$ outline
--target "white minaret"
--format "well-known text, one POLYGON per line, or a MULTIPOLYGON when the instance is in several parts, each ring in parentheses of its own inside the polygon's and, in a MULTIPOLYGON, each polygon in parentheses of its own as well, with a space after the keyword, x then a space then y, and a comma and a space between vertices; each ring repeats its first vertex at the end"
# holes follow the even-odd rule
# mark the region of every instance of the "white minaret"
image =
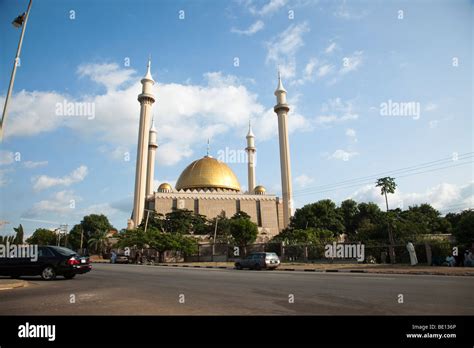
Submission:
POLYGON ((157 140, 157 132, 154 123, 154 119, 153 117, 151 127, 149 131, 148 159, 147 168, 147 176, 146 195, 152 195, 154 186, 154 173, 155 159, 156 151, 158 147, 157 140))
POLYGON ((287 121, 289 109, 286 98, 287 91, 284 88, 282 84, 280 72, 278 72, 278 87, 274 93, 277 98, 277 103, 274 107, 274 110, 277 115, 278 121, 280 155, 281 173, 282 188, 283 210, 283 217, 284 229, 289 225, 290 218, 292 215, 292 184, 291 175, 290 154, 288 134, 288 128, 287 121))
POLYGON ((248 191, 252 194, 254 190, 256 184, 255 171, 255 155, 256 151, 254 135, 251 127, 251 123, 249 120, 249 128, 248 133, 246 137, 247 141, 247 145, 246 149, 245 149, 248 155, 248 191))
POLYGON ((155 99, 152 93, 152 89, 155 82, 151 75, 151 59, 149 59, 147 67, 147 74, 141 79, 142 87, 142 93, 138 95, 138 100, 140 104, 140 115, 138 139, 137 149, 136 172, 133 210, 131 223, 129 227, 133 228, 138 226, 142 221, 144 213, 146 193, 147 177, 148 148, 149 142, 149 127, 151 119, 152 105, 155 101, 155 99))

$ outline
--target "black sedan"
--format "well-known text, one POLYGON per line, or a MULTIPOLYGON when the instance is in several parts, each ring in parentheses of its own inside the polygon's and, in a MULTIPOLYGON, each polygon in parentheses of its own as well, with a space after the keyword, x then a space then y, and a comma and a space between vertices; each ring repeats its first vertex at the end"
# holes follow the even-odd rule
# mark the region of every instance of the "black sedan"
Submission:
POLYGON ((80 256, 72 250, 67 248, 55 246, 38 246, 38 260, 34 261, 29 258, 0 258, 0 276, 9 276, 13 278, 17 278, 21 276, 27 276, 40 275, 45 280, 51 280, 55 279, 57 275, 63 276, 68 280, 74 278, 76 274, 81 274, 89 272, 92 267, 89 262, 89 258, 80 256))

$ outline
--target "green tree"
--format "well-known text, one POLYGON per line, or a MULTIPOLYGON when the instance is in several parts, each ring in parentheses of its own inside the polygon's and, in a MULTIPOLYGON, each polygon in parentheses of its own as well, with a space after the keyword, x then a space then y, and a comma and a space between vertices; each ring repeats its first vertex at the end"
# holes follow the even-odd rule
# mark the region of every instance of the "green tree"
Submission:
POLYGON ((357 226, 356 223, 356 218, 359 212, 357 202, 351 199, 347 199, 342 202, 340 206, 337 210, 342 217, 345 229, 345 233, 351 238, 355 235, 357 226))
POLYGON ((248 214, 244 211, 239 211, 235 213, 232 217, 232 219, 236 219, 241 218, 250 220, 251 218, 249 214, 248 214))
POLYGON ((167 232, 174 233, 188 234, 193 231, 193 222, 195 222, 194 214, 195 213, 187 209, 172 209, 174 210, 166 214, 165 219, 165 229, 167 232))
POLYGON ((461 217, 458 223, 453 232, 457 242, 461 245, 465 247, 471 247, 474 242, 474 210, 466 210, 461 213, 461 217))
POLYGON ((257 225, 249 219, 240 217, 238 218, 234 218, 230 219, 230 233, 234 241, 238 246, 244 250, 245 255, 245 249, 247 245, 253 243, 256 239, 258 234, 258 230, 257 225))
POLYGON ((82 220, 79 224, 74 225, 70 232, 68 236, 68 245, 71 249, 78 250, 81 246, 81 238, 82 240, 82 248, 88 247, 89 243, 89 239, 93 238, 99 233, 104 231, 108 232, 115 229, 110 223, 108 219, 105 215, 101 214, 89 214, 91 215, 84 216, 82 220))
POLYGON ((296 210, 294 215, 291 219, 290 224, 290 228, 297 229, 317 228, 332 231, 335 236, 343 233, 345 229, 342 216, 339 213, 336 208, 336 204, 330 200, 328 199, 318 201, 318 202, 306 205, 301 208, 296 210))
POLYGON ((146 220, 146 215, 145 213, 145 217, 142 222, 138 227, 144 229, 145 229, 145 225, 147 228, 153 227, 159 230, 164 232, 166 229, 166 222, 165 215, 160 213, 152 212, 148 213, 150 214, 148 218, 148 223, 146 220))
POLYGON ((402 212, 401 215, 404 219, 412 221, 412 222, 420 225, 419 229, 423 229, 425 234, 445 233, 449 233, 451 229, 451 223, 446 219, 441 216, 440 212, 431 206, 430 204, 425 203, 420 205, 410 206, 408 210, 402 212))
POLYGON ((37 228, 39 229, 36 229, 32 236, 25 241, 29 244, 48 245, 56 245, 57 243, 57 236, 55 232, 47 229, 41 228, 37 228))
POLYGON ((211 229, 210 234, 213 239, 214 235, 214 232, 216 232, 216 243, 229 243, 232 237, 230 233, 230 226, 231 220, 226 217, 222 212, 220 215, 210 220, 209 223, 211 229), (216 226, 216 219, 217 221, 217 230, 215 230, 216 226))
POLYGON ((287 245, 296 245, 300 244, 307 245, 315 245, 331 243, 336 239, 333 235, 332 231, 315 228, 309 228, 307 229, 285 229, 279 234, 275 236, 272 240, 272 242, 283 242, 287 245))
MULTIPOLYGON (((391 177, 385 177, 377 180, 376 187, 380 187, 381 191, 381 195, 385 196, 386 207, 388 213, 389 210, 387 194, 391 194, 395 193, 396 187, 395 179, 391 177)), ((388 220, 387 225, 388 237, 390 245, 389 249, 390 259, 392 264, 395 263, 395 254, 393 245, 395 244, 391 228, 391 224, 388 220)))
POLYGON ((450 213, 446 214, 445 218, 450 224, 451 228, 451 232, 453 232, 456 227, 459 223, 462 217, 463 212, 459 213, 450 213))
POLYGON ((84 231, 84 235, 88 238, 86 238, 88 243, 89 238, 90 238, 96 234, 101 231, 107 231, 114 230, 114 227, 110 223, 108 219, 105 215, 101 214, 100 215, 96 214, 91 214, 83 217, 81 224, 84 231))
POLYGON ((82 243, 82 247, 86 247, 84 246, 88 245, 84 243, 83 229, 81 224, 77 224, 72 227, 72 228, 69 233, 68 238, 68 247, 74 250, 79 250, 81 247, 81 234, 83 239, 82 243))
MULTIPOLYGON (((141 249, 148 246, 148 238, 145 234, 144 230, 142 228, 138 228, 133 230, 126 230, 122 232, 118 235, 119 240, 116 246, 120 248, 131 247, 135 247, 141 249)), ((150 227, 150 230, 157 230, 153 227, 150 227)))
POLYGON ((88 241, 88 245, 92 248, 94 252, 100 255, 104 253, 106 250, 107 244, 108 246, 108 236, 107 238, 108 231, 97 231, 88 241))
POLYGON ((212 232, 213 234, 213 230, 211 224, 210 224, 208 219, 203 215, 194 213, 192 217, 191 224, 191 228, 195 235, 196 234, 201 235, 208 234, 212 232))
POLYGON ((167 251, 179 251, 186 255, 196 254, 198 247, 197 240, 192 237, 185 236, 179 233, 170 233, 161 231, 152 226, 146 233, 140 229, 133 231, 127 232, 128 238, 121 241, 120 244, 123 246, 134 246, 138 248, 153 248, 159 252, 159 261, 164 262, 164 256, 167 251))

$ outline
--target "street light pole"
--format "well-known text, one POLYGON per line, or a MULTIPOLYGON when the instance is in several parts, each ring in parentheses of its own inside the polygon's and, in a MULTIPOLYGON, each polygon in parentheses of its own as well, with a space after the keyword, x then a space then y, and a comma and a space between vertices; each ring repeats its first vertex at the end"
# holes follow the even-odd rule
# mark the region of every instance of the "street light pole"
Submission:
POLYGON ((30 0, 28 6, 27 11, 24 15, 23 21, 21 21, 22 15, 15 19, 14 24, 15 26, 22 25, 22 30, 17 50, 15 59, 8 90, 5 101, 3 111, 2 118, 0 121, 0 142, 3 138, 4 126, 7 115, 8 104, 10 99, 13 88, 16 71, 17 66, 20 59, 20 55, 25 31, 32 3, 32 0, 30 0))
POLYGON ((216 220, 214 233, 212 249, 212 261, 214 261, 215 249, 216 237, 217 233, 218 217, 219 216, 216 216, 216 220))

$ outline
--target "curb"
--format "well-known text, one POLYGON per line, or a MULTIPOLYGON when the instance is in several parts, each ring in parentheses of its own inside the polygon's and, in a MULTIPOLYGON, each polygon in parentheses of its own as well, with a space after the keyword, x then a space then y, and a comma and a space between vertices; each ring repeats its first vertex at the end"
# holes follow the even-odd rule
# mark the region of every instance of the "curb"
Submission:
POLYGON ((23 280, 19 280, 17 281, 4 284, 0 283, 0 291, 3 290, 8 290, 17 288, 21 288, 26 286, 27 282, 23 280))
MULTIPOLYGON (((380 274, 389 275, 393 274, 408 275, 430 275, 453 276, 474 276, 473 273, 458 274, 440 273, 422 272, 424 271, 412 272, 408 272, 398 271, 394 270, 390 272, 370 272, 366 270, 342 269, 328 269, 324 270, 316 269, 307 269, 285 268, 278 268, 274 271, 310 272, 321 273, 361 273, 380 274)), ((189 265, 167 264, 158 264, 153 266, 169 267, 190 268, 215 269, 235 269, 234 267, 218 266, 211 266, 189 265)), ((93 261, 90 263, 110 263, 107 261, 93 261)), ((150 266, 149 264, 144 266, 150 266)), ((1 286, 0 290, 2 290, 1 286)))

